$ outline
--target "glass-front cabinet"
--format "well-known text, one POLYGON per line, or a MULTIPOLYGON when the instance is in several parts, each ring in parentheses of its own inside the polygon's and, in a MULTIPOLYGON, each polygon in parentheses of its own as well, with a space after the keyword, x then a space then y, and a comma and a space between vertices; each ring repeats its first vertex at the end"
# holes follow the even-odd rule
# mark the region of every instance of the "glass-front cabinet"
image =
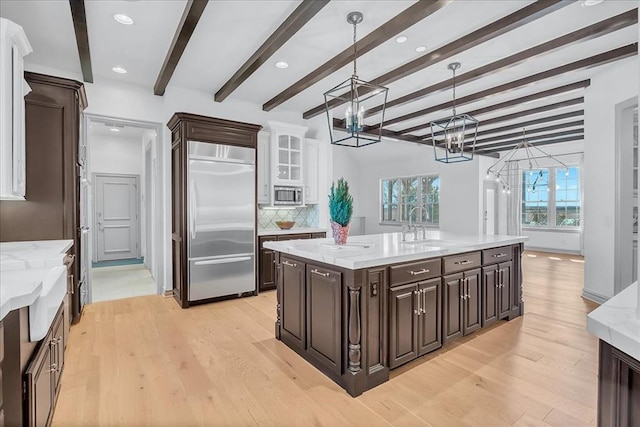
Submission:
POLYGON ((305 133, 307 129, 306 127, 277 122, 269 122, 269 128, 271 132, 272 150, 272 162, 271 166, 272 174, 272 184, 277 185, 304 186, 304 179, 303 162, 305 133))

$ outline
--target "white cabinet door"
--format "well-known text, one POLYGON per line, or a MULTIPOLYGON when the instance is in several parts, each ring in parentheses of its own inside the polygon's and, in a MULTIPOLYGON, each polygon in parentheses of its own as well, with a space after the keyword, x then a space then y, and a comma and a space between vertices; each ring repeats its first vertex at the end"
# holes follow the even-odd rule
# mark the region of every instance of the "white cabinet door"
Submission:
POLYGON ((298 186, 303 186, 304 181, 303 170, 304 143, 305 137, 306 127, 277 122, 269 122, 269 127, 271 134, 271 180, 273 185, 298 186))
POLYGON ((304 196, 305 204, 319 204, 319 165, 320 141, 311 139, 305 139, 304 158, 304 196))
POLYGON ((258 180, 257 193, 257 200, 259 204, 270 204, 271 200, 270 193, 271 195, 270 186, 270 134, 267 132, 258 132, 257 161, 258 180))
POLYGON ((24 96, 31 90, 24 79, 23 56, 33 51, 21 26, 3 18, 0 18, 0 155, 0 199, 17 200, 24 200, 26 187, 25 142, 25 105, 24 96))

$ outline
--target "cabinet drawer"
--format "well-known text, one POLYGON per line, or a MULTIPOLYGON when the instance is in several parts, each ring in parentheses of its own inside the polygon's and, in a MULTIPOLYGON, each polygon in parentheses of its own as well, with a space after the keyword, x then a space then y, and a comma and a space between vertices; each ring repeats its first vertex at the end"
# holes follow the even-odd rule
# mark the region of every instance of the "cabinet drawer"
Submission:
POLYGON ((277 236, 261 236, 258 238, 259 242, 259 249, 263 249, 263 243, 266 242, 271 241, 275 241, 277 240, 277 236))
POLYGON ((395 286, 407 283, 415 282, 437 277, 441 275, 441 262, 440 258, 391 266, 390 269, 390 286, 395 286))
POLYGON ((486 265, 500 262, 509 261, 512 259, 512 251, 510 246, 505 246, 503 247, 488 249, 482 251, 482 261, 483 265, 486 265))
POLYGON ((449 274, 474 268, 481 266, 481 252, 472 252, 463 254, 443 257, 443 274, 449 274))
POLYGON ((278 241, 294 240, 301 239, 311 239, 311 234, 309 233, 306 233, 302 234, 295 234, 279 235, 277 238, 278 241))
POLYGON ((312 233, 311 236, 312 239, 319 238, 326 238, 326 232, 315 232, 317 233, 312 233))

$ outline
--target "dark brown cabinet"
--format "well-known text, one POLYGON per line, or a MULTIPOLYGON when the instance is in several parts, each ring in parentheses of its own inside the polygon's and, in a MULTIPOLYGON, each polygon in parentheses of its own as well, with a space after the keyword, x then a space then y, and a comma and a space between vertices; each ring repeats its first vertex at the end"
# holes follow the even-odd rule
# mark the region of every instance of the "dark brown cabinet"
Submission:
MULTIPOLYGON (((172 133, 171 156, 172 222, 172 239, 173 295, 183 309, 190 306, 188 285, 189 281, 189 276, 187 256, 187 245, 188 241, 187 230, 188 194, 187 183, 188 141, 194 141, 257 148, 257 134, 262 126, 186 113, 175 113, 167 124, 172 133)), ((201 300, 197 303, 209 301, 201 300)))
POLYGON ((512 247, 501 247, 482 251, 482 257, 483 261, 482 276, 482 327, 487 326, 495 322, 500 319, 504 319, 511 316, 513 309, 514 301, 520 298, 515 296, 517 291, 514 285, 516 282, 513 277, 512 247))
MULTIPOLYGON (((81 253, 80 230, 80 181, 78 177, 78 152, 82 112, 88 106, 83 84, 77 81, 35 73, 25 72, 25 78, 32 90, 25 98, 26 176, 26 201, 3 200, 0 206, 0 241, 19 241, 61 239, 72 239, 74 243, 70 252, 76 255, 81 253)), ((72 268, 73 279, 71 303, 71 318, 74 323, 79 320, 82 307, 79 288, 82 281, 80 263, 76 262, 72 268)))
POLYGON ((306 330, 305 325, 306 321, 305 314, 306 306, 305 283, 305 263, 282 256, 280 261, 281 265, 281 320, 282 324, 281 333, 281 339, 289 345, 303 352, 306 347, 306 330))
POLYGON ((441 309, 442 305, 441 286, 441 278, 435 278, 426 281, 394 287, 390 290, 389 327, 389 367, 394 368, 432 351, 442 346, 441 323, 441 309))
POLYGON ((306 267, 306 338, 307 344, 306 349, 308 353, 329 370, 339 375, 341 371, 342 352, 340 327, 341 321, 341 272, 309 264, 306 267))
POLYGON ((26 403, 27 425, 32 426, 49 425, 60 389, 61 383, 61 377, 64 367, 64 304, 62 304, 47 335, 40 343, 35 355, 26 371, 25 377, 26 389, 26 403))
POLYGON ((323 238, 327 235, 324 231, 320 233, 302 233, 278 235, 270 235, 260 236, 258 239, 259 254, 258 269, 258 291, 264 291, 274 289, 276 288, 276 279, 275 274, 276 270, 275 265, 275 251, 264 247, 263 244, 268 241, 282 241, 300 239, 323 238))
POLYGON ((5 351, 4 348, 4 325, 2 320, 0 320, 0 426, 5 426, 4 405, 3 392, 4 384, 3 377, 4 363, 3 365, 5 351))
POLYGON ((628 426, 640 426, 640 361, 604 341, 600 340, 599 345, 598 404, 597 425, 601 427, 628 426))
POLYGON ((445 287, 444 298, 444 306, 445 310, 444 323, 444 343, 448 342, 460 337, 471 333, 481 328, 481 316, 482 310, 481 305, 482 301, 481 296, 481 268, 474 269, 450 275, 444 276, 443 281, 445 287))

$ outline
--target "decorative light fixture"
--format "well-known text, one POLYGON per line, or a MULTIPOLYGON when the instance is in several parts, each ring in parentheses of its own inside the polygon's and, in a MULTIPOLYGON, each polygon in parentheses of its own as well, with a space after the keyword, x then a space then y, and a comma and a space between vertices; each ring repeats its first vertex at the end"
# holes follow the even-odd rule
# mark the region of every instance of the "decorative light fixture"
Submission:
POLYGON ((380 142, 382 134, 382 123, 384 119, 385 106, 387 99, 388 88, 361 80, 357 76, 356 60, 357 56, 356 41, 356 25, 363 21, 363 14, 359 12, 352 12, 347 15, 347 22, 353 25, 353 47, 354 53, 352 77, 324 93, 326 112, 331 140, 331 144, 353 147, 360 147, 380 142), (380 113, 375 115, 380 118, 369 126, 364 123, 367 107, 382 106, 380 113), (331 111, 335 102, 348 104, 344 116, 344 121, 333 119, 331 111), (346 132, 347 136, 334 135, 334 131, 346 132))
POLYGON ((526 162, 531 173, 537 173, 538 175, 534 180, 529 191, 534 191, 537 186, 544 184, 538 181, 543 177, 542 169, 537 160, 537 159, 542 158, 550 159, 556 162, 560 167, 565 169, 567 176, 569 172, 568 166, 554 156, 535 146, 526 139, 526 132, 523 127, 523 134, 522 141, 515 146, 509 153, 502 157, 487 169, 487 179, 493 174, 502 187, 502 193, 510 193, 510 175, 514 170, 519 174, 521 168, 509 168, 512 163, 526 162), (515 155, 522 153, 525 155, 519 156, 514 159, 515 155))
POLYGON ((453 74, 453 91, 452 116, 447 118, 430 123, 431 133, 431 137, 434 149, 435 160, 446 163, 452 163, 472 160, 475 148, 476 139, 478 124, 478 120, 467 114, 456 115, 455 82, 455 72, 462 65, 458 62, 453 62, 448 65, 448 69, 452 70, 453 74), (439 150, 445 154, 439 156, 439 150))

